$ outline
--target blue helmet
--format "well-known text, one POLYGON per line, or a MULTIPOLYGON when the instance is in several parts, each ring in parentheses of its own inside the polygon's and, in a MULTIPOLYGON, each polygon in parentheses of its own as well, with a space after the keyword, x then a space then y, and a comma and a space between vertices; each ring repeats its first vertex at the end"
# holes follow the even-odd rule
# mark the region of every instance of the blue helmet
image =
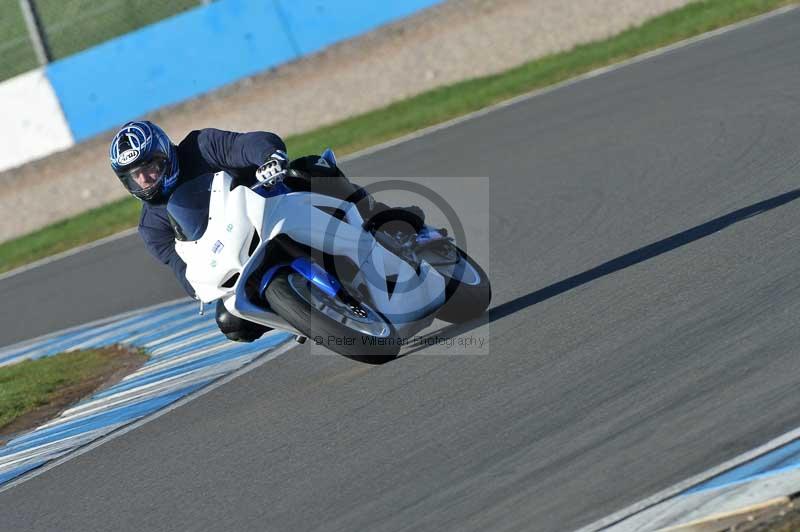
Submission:
POLYGON ((114 137, 111 143, 109 154, 112 169, 125 187, 131 194, 143 201, 150 201, 167 198, 177 185, 179 167, 176 148, 162 129, 149 121, 132 121, 124 125, 114 137))

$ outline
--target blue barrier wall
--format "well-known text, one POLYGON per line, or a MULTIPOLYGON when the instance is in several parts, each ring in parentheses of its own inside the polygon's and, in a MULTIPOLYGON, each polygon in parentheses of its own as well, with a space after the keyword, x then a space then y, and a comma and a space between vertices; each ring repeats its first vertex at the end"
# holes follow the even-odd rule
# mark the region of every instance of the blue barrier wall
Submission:
POLYGON ((210 5, 192 10, 117 38, 49 65, 46 71, 58 97, 75 140, 79 141, 169 104, 174 104, 300 57, 444 1, 440 0, 384 0, 377 2, 366 0, 218 0, 210 5))
POLYGON ((332 44, 367 32, 382 24, 408 16, 422 9, 441 3, 442 0, 315 0, 276 0, 275 2, 284 18, 288 33, 296 44, 300 54, 308 54, 316 52, 332 44))

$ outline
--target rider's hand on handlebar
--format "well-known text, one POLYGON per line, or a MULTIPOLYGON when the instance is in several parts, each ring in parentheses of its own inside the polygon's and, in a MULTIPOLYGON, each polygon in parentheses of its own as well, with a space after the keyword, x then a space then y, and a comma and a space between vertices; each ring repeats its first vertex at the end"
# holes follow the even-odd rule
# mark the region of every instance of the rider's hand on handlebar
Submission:
POLYGON ((279 150, 271 155, 256 171, 255 176, 259 182, 264 183, 264 182, 273 181, 279 176, 283 174, 287 169, 289 160, 286 152, 279 150))

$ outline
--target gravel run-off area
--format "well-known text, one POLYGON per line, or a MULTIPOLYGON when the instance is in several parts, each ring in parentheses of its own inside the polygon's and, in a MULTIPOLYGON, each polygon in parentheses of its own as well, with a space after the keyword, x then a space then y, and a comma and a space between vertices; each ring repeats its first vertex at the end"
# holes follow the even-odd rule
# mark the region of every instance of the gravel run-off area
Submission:
MULTIPOLYGON (((383 106, 445 84, 502 71, 533 59, 612 35, 652 17, 687 4, 691 0, 453 0, 308 57, 236 83, 228 87, 152 114, 149 118, 158 122, 176 142, 193 129, 212 127, 237 131, 270 130, 284 136, 308 130, 383 106)), ((113 134, 112 130, 68 150, 0 174, 0 212, 7 214, 0 219, 0 242, 123 197, 125 191, 108 168, 107 144, 113 134)))

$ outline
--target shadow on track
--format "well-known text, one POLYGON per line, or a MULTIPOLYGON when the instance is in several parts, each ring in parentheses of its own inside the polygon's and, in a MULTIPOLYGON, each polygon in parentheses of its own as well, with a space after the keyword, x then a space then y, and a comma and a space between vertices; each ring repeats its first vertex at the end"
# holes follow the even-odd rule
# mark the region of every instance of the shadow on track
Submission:
MULTIPOLYGON (((466 323, 450 325, 424 335, 421 341, 437 337, 448 339, 463 334, 487 323, 493 322, 602 277, 622 270, 676 249, 718 232, 738 222, 784 205, 800 198, 800 189, 796 189, 738 210, 635 250, 585 271, 497 306, 490 308, 484 316, 466 323)), ((402 354, 406 356, 428 347, 424 343, 402 354)))

